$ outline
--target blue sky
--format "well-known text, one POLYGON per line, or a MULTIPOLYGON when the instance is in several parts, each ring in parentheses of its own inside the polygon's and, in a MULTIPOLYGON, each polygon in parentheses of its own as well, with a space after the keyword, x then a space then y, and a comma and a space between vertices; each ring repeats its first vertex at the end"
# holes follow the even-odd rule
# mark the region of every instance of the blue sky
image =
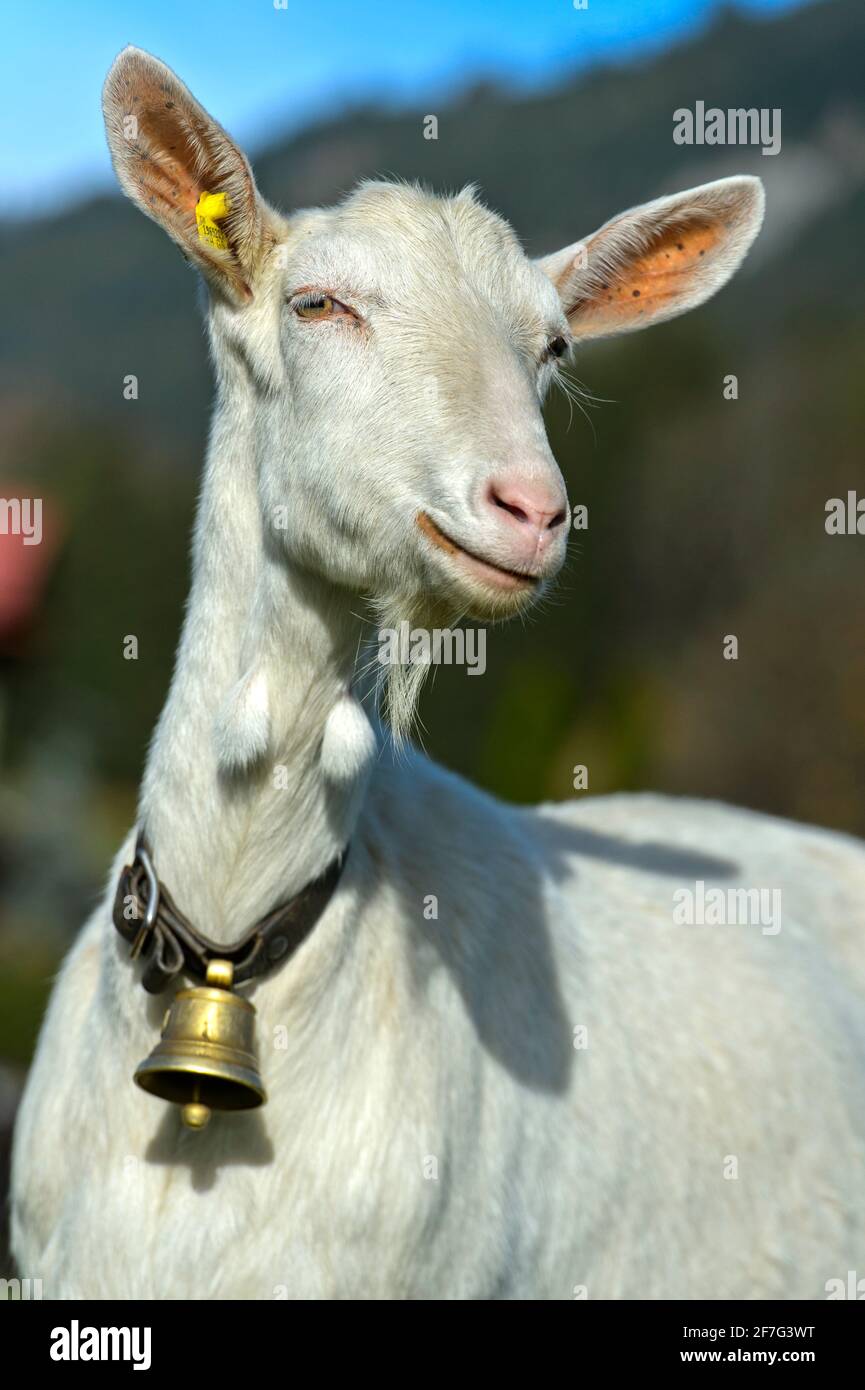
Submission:
MULTIPOLYGON (((275 9, 274 0, 38 0, 13 5, 6 0, 0 73, 2 84, 3 212, 17 214, 44 210, 108 183, 109 169, 99 110, 100 85, 114 55, 129 41, 148 49, 169 63, 237 138, 253 149, 310 118, 332 115, 359 98, 420 104, 430 110, 451 91, 478 76, 496 76, 521 85, 539 85, 571 69, 665 45, 708 21, 719 0, 588 0, 588 9, 577 10, 572 0, 286 0, 286 9, 275 9)), ((739 9, 764 12, 788 8, 797 0, 740 0, 739 9)))

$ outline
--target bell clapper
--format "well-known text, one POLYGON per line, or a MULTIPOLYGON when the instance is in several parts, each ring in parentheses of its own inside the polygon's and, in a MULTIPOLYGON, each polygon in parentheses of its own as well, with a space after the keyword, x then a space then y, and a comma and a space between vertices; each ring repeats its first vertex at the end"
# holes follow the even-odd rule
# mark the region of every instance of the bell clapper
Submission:
POLYGON ((200 1085, 195 1085, 193 1095, 193 1100, 182 1107, 181 1116, 183 1124, 189 1128, 200 1131, 208 1125, 212 1113, 209 1107, 200 1102, 200 1085))

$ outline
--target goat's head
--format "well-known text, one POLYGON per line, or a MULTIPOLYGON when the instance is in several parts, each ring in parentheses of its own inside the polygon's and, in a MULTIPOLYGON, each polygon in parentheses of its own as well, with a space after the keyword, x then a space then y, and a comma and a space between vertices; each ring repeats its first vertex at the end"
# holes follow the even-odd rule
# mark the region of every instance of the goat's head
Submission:
POLYGON ((161 224, 203 272, 211 292, 211 320, 218 371, 248 378, 257 443, 262 511, 273 544, 340 584, 368 594, 390 613, 501 616, 528 604, 563 562, 569 515, 564 484, 547 443, 540 410, 543 397, 572 344, 667 319, 707 299, 736 269, 761 225, 762 185, 754 178, 730 178, 639 207, 612 220, 590 237, 538 262, 526 257, 509 225, 482 206, 471 189, 446 199, 395 183, 366 183, 336 208, 302 211, 285 220, 261 199, 245 157, 166 66, 139 50, 127 49, 116 61, 105 84, 105 110, 110 148, 121 185, 142 210, 161 224), (208 239, 197 227, 196 207, 203 192, 228 194, 228 213, 208 239))

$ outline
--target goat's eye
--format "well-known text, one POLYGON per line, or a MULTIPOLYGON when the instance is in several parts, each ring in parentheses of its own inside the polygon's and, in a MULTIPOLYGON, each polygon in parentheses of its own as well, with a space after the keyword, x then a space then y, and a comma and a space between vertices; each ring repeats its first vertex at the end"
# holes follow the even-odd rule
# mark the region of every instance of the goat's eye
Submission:
POLYGON ((295 305, 295 311, 298 316, 305 319, 315 319, 330 316, 334 311, 336 302, 331 297, 323 295, 305 297, 295 305))
POLYGON ((555 336, 548 344, 548 353, 555 358, 560 358, 565 355, 568 349, 568 344, 565 338, 561 336, 555 336))
POLYGON ((357 322, 359 317, 353 309, 328 293, 315 290, 305 290, 297 293, 291 300, 294 313, 300 318, 309 321, 341 318, 357 322))

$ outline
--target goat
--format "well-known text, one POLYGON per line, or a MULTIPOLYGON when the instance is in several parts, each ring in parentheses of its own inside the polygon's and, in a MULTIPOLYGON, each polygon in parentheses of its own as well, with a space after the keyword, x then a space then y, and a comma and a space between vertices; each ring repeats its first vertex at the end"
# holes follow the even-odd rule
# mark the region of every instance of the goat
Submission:
POLYGON ((259 196, 247 159, 165 65, 133 48, 116 59, 103 92, 109 146, 121 186, 204 276, 217 397, 194 540, 191 594, 173 679, 145 769, 138 813, 160 879, 187 917, 224 946, 309 883, 350 844, 342 880, 315 928, 290 960, 253 987, 270 1101, 262 1110, 218 1116, 199 1134, 130 1082, 136 1064, 151 1049, 165 1003, 140 990, 140 968, 111 926, 114 885, 135 841, 122 845, 106 896, 65 960, 47 1012, 15 1134, 12 1228, 17 1265, 56 1298, 796 1298, 824 1296, 829 1280, 863 1265, 863 920, 865 853, 854 839, 699 800, 621 794, 526 810, 506 806, 430 762, 405 740, 417 689, 416 667, 388 666, 382 693, 394 741, 358 668, 365 601, 382 627, 499 619, 526 611, 561 567, 570 517, 565 488, 543 432, 541 401, 572 344, 657 323, 706 301, 739 266, 763 220, 762 186, 752 177, 730 177, 623 212, 586 239, 536 262, 471 188, 448 198, 395 182, 365 182, 337 206, 281 216, 259 196), (780 890, 784 924, 684 925, 673 899, 689 886, 780 890))

